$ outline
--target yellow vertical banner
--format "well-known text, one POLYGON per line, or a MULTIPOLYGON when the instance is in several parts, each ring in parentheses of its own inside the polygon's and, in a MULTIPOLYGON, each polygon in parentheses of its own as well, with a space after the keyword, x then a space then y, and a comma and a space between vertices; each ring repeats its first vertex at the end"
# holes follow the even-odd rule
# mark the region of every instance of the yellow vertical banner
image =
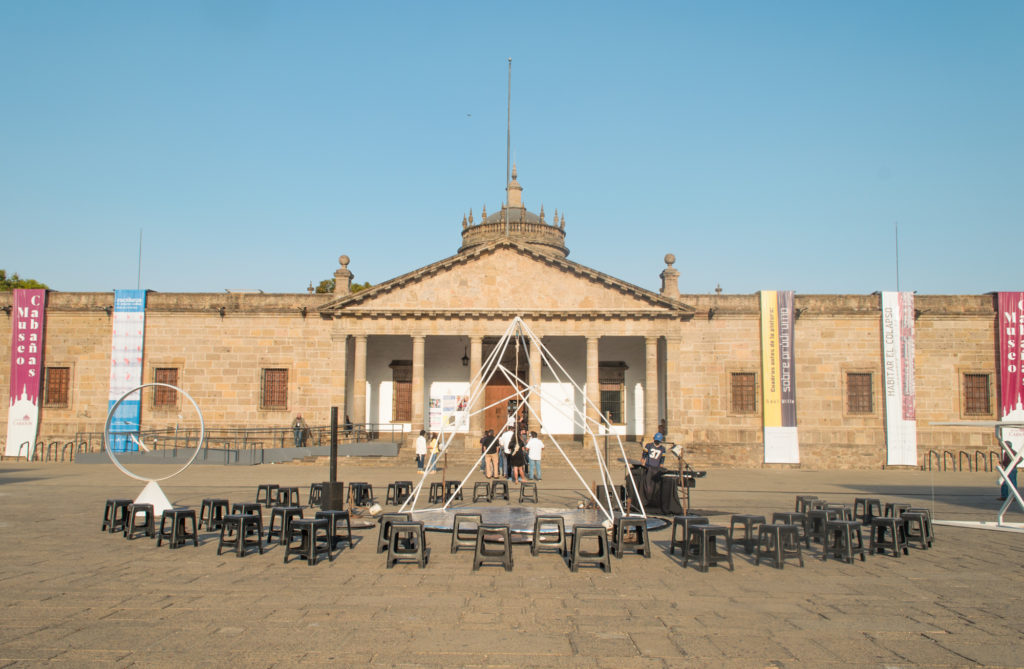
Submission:
POLYGON ((780 427, 782 423, 782 399, 780 381, 779 320, 777 291, 761 291, 760 296, 761 326, 762 393, 763 401, 763 418, 765 427, 780 427))

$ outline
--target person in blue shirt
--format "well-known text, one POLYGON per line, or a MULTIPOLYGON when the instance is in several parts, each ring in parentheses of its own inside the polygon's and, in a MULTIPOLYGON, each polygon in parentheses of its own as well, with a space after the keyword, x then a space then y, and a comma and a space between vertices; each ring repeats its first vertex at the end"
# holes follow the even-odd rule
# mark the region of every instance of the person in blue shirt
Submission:
POLYGON ((649 469, 660 469, 664 462, 666 448, 662 445, 663 439, 663 434, 659 432, 654 435, 652 443, 646 444, 643 448, 642 463, 649 469))

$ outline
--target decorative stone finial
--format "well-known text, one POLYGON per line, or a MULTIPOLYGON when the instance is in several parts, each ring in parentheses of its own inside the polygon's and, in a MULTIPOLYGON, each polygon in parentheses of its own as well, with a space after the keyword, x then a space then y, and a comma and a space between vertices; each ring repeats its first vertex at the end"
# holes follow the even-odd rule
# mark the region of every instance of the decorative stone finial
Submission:
POLYGON ((482 208, 481 221, 482 223, 486 221, 487 215, 486 206, 485 204, 482 208))
POLYGON ((468 221, 471 226, 474 222, 474 219, 472 209, 470 209, 469 212, 468 221))
POLYGON ((522 188, 517 180, 517 174, 515 165, 513 165, 511 176, 511 180, 508 186, 508 206, 511 208, 523 208, 524 206, 522 200, 522 188))
POLYGON ((720 285, 721 284, 716 284, 716 286, 715 291, 716 295, 720 295, 722 293, 722 289, 720 285))
POLYGON ((540 208, 539 218, 540 218, 541 223, 545 223, 545 215, 543 203, 540 208))
POLYGON ((352 272, 347 269, 351 259, 346 255, 341 255, 339 258, 340 269, 336 270, 334 274, 335 280, 334 295, 338 297, 348 295, 351 290, 351 283, 353 276, 352 272))
POLYGON ((661 291, 660 292, 663 296, 674 299, 678 299, 680 295, 678 281, 680 272, 672 266, 676 260, 674 254, 669 253, 665 255, 664 260, 667 266, 661 273, 660 277, 662 281, 661 291))
POLYGON ((564 211, 561 216, 560 223, 560 229, 564 230, 565 226, 565 220, 564 211))
POLYGON ((463 229, 467 228, 467 219, 465 213, 462 220, 462 225, 463 229))

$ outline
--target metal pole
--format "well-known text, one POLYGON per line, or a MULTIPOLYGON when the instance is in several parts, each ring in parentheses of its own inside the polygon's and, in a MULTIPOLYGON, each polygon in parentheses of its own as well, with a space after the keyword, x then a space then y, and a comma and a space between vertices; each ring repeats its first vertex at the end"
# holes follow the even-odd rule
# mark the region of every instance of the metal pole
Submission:
POLYGON ((330 470, 329 481, 333 484, 337 482, 337 462, 338 440, 338 406, 331 407, 330 420, 330 433, 331 437, 330 444, 330 470))
POLYGON ((511 97, 511 66, 512 60, 509 56, 508 61, 508 82, 507 105, 507 135, 506 168, 506 197, 505 220, 505 237, 509 235, 508 209, 509 201, 510 167, 510 119, 511 97))

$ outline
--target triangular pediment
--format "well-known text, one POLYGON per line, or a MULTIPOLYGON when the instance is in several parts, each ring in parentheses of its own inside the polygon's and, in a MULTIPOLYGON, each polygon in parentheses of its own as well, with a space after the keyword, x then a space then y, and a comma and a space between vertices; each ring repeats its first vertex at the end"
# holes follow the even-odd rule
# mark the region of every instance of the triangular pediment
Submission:
POLYGON ((562 258, 549 255, 511 241, 501 241, 445 259, 360 292, 334 300, 321 308, 322 313, 334 315, 413 312, 462 313, 592 313, 660 316, 671 315, 678 317, 693 314, 693 309, 687 305, 562 258))

